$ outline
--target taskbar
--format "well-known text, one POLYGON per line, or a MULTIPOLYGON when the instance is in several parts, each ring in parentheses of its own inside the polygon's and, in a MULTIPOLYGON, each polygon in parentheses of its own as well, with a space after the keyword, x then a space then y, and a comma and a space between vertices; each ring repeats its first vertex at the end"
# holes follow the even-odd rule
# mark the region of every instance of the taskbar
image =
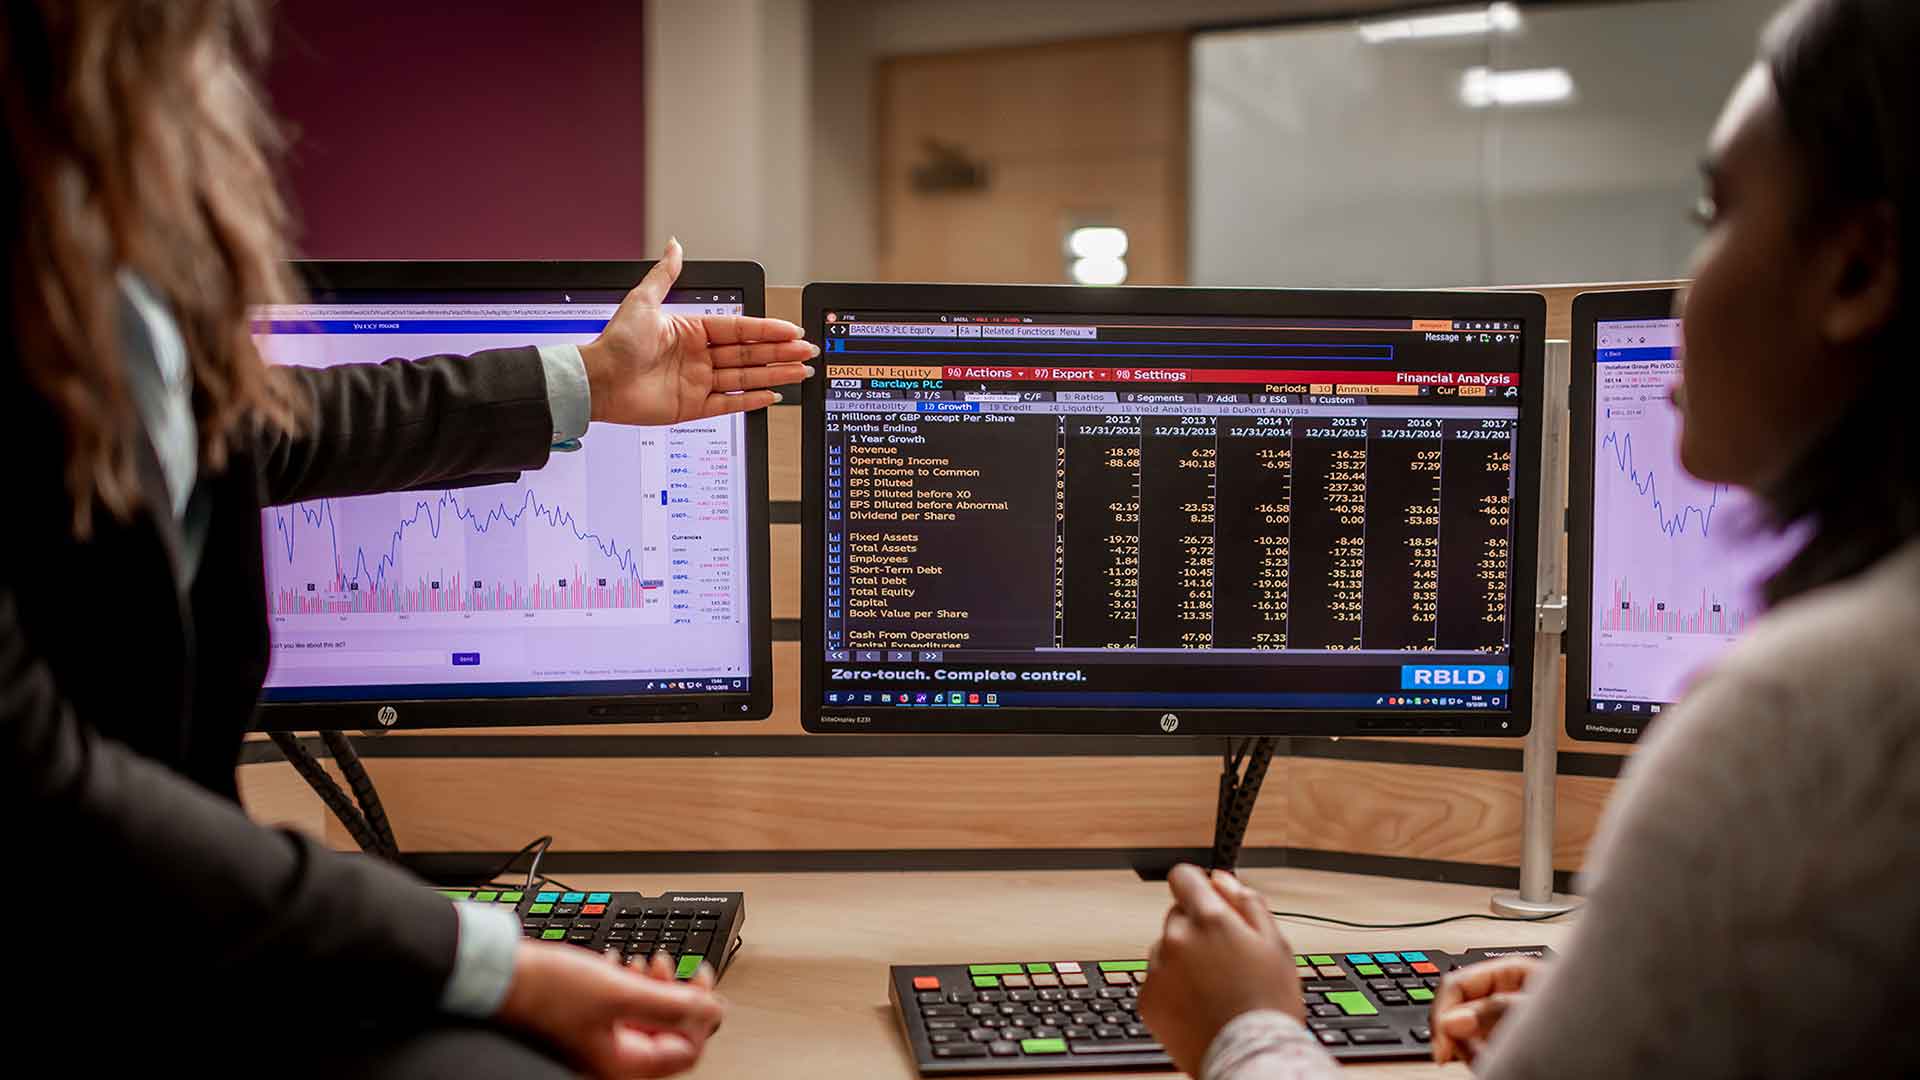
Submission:
POLYGON ((1341 711, 1449 709, 1504 711, 1510 707, 1507 694, 1247 693, 1050 693, 1042 691, 860 691, 824 691, 821 702, 829 708, 893 708, 1142 709, 1337 710, 1341 711))
POLYGON ((1672 702, 1667 702, 1603 699, 1590 700, 1590 713, 1597 715, 1646 716, 1655 716, 1672 707, 1672 702))

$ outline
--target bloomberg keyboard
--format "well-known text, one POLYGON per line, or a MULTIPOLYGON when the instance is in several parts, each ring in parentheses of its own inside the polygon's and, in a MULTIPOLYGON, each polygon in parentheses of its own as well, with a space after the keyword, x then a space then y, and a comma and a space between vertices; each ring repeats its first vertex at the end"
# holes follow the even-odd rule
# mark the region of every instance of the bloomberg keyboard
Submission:
MULTIPOLYGON (((1139 1017, 1136 1001, 1148 975, 1145 960, 1046 960, 996 963, 892 966, 888 993, 922 1075, 1171 1068, 1171 1062, 1139 1017)), ((1295 955, 1307 1010, 1307 1025, 1331 1055, 1341 1062, 1420 1058, 1430 1054, 1429 1008, 1441 979, 1451 970, 1482 960, 1517 955, 1539 958, 1552 955, 1545 946, 1472 949, 1457 955, 1438 950, 1295 955)))
POLYGON ((739 892, 667 893, 654 897, 635 892, 487 889, 441 889, 439 893, 453 900, 514 906, 526 938, 566 943, 599 952, 620 955, 626 964, 646 963, 654 954, 665 953, 674 962, 677 979, 692 978, 703 962, 712 965, 717 976, 723 975, 741 943, 744 924, 744 894, 739 892))

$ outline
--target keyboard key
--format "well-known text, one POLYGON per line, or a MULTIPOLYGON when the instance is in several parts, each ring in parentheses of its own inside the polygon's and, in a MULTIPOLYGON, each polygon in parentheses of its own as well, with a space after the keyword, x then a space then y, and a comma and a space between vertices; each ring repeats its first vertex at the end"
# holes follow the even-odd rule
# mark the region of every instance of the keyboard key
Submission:
POLYGON ((1408 963, 1423 962, 1428 962, 1428 957, 1424 952, 1408 951, 1403 951, 1401 954, 1402 959, 1408 963))
POLYGON ((563 928, 553 928, 542 931, 540 936, 542 940, 553 941, 558 941, 566 939, 567 931, 563 928))
POLYGON ((1425 1026, 1416 1026, 1409 1029, 1409 1032, 1413 1039, 1424 1044, 1431 1041, 1431 1032, 1429 1027, 1425 1026))
POLYGON ((976 995, 970 991, 953 991, 946 996, 949 1004, 964 1005, 973 1004, 976 1000, 976 995))
POLYGON ((553 912, 554 904, 541 902, 529 906, 528 911, 529 915, 547 915, 553 912))
POLYGON ((1303 995, 1303 1004, 1310 1006, 1324 1003, 1325 999, 1323 995, 1319 993, 1307 993, 1303 995))
POLYGON ((1086 975, 1077 973, 1067 973, 1061 975, 1062 984, 1067 987, 1086 987, 1090 984, 1086 975))
POLYGON ((1064 1039, 1057 1038, 1028 1038, 1021 1041, 1021 1048, 1024 1053, 1031 1055, 1041 1055, 1064 1054, 1068 1052, 1068 1046, 1064 1039))
POLYGON ((558 891, 541 891, 536 894, 535 899, 536 903, 555 903, 559 901, 561 895, 558 891))
POLYGON ((1078 974, 1082 972, 1082 967, 1080 963, 1076 962, 1054 962, 1053 967, 1056 972, 1063 975, 1070 974, 1078 974))
POLYGON ((1093 1031, 1091 1026, 1081 1025, 1075 1025, 1064 1028, 1064 1036, 1070 1040, 1088 1039, 1092 1037, 1093 1031))
POLYGON ((1075 1001, 1090 1001, 1096 999, 1098 992, 1090 988, 1077 988, 1068 991, 1069 997, 1075 1001))
POLYGON ((931 1045, 941 1045, 965 1041, 965 1033, 958 1031, 950 1030, 930 1031, 928 1038, 931 1045))
POLYGON ((1317 1037, 1324 1046, 1339 1046, 1347 1044, 1347 1036, 1343 1030, 1331 1029, 1316 1032, 1317 1037))
POLYGON ((1143 1054, 1162 1053, 1163 1049, 1157 1042, 1143 1041, 1118 1041, 1072 1040, 1067 1044, 1072 1053, 1091 1055, 1143 1054))
POLYGON ((1396 977, 1401 977, 1408 976, 1412 974, 1410 966, 1403 964, 1389 964, 1382 966, 1382 969, 1387 976, 1396 977))
POLYGON ((1000 986, 998 977, 987 975, 976 975, 972 977, 972 984, 977 988, 992 988, 1000 986))
POLYGON ((585 899, 586 894, 582 892, 565 892, 560 899, 560 903, 576 905, 582 903, 585 899))
POLYGON ((1334 965, 1336 962, 1333 956, 1324 954, 1311 954, 1308 958, 1312 964, 1317 966, 1334 965))
POLYGON ((612 894, 608 892, 594 892, 587 895, 586 902, 592 904, 605 904, 611 901, 612 894))
POLYGON ((683 980, 692 978, 698 971, 704 960, 704 954, 692 953, 690 952, 680 958, 676 971, 676 978, 683 980))
POLYGON ((1037 1000, 1053 1002, 1062 1002, 1066 1000, 1066 992, 1059 989, 1043 989, 1036 992, 1037 1000))
POLYGON ((1408 993, 1398 990, 1381 991, 1378 996, 1381 1004, 1392 1006, 1399 1006, 1409 1004, 1408 993))
POLYGON ((948 1018, 961 1017, 967 1015, 967 1011, 960 1006, 948 1004, 923 1004, 920 1009, 922 1016, 930 1018, 948 1018))
POLYGON ((1358 965, 1371 963, 1372 959, 1370 954, 1362 953, 1357 954, 1346 954, 1346 960, 1351 963, 1358 965))
POLYGON ((1029 1004, 1037 1001, 1037 992, 1029 989, 1010 990, 1007 995, 1009 1001, 1025 1004, 1029 1004))
POLYGON ((1030 977, 1023 974, 1007 975, 1002 978, 1002 985, 1011 988, 1030 988, 1032 984, 1030 977))
POLYGON ((1395 953, 1374 953, 1373 958, 1374 962, 1384 965, 1397 963, 1401 963, 1401 957, 1395 953))
POLYGON ((556 906, 552 909, 552 913, 555 917, 572 918, 578 916, 580 912, 580 906, 576 904, 562 904, 556 906))
POLYGON ((1403 1041, 1398 1033, 1386 1028, 1354 1028, 1348 1030, 1347 1035, 1354 1045, 1387 1045, 1399 1043, 1403 1041))
POLYGON ((581 914, 584 916, 595 917, 604 915, 608 907, 604 904, 588 904, 581 907, 581 914))
POLYGON ((999 1033, 993 1028, 982 1026, 970 1030, 967 1034, 970 1041, 977 1043, 984 1043, 993 1041, 999 1037, 999 1033))
POLYGON ((1032 975, 1050 974, 1053 970, 1052 965, 1047 963, 1027 963, 1026 968, 1027 974, 1032 975))
POLYGON ((1325 1018, 1342 1016, 1343 1012, 1339 1006, 1325 1003, 1307 1006, 1313 1016, 1325 1018))
POLYGON ((987 1004, 974 1004, 965 1008, 966 1014, 975 1017, 998 1016, 998 1007, 987 1004))
MULTIPOLYGON (((1419 975, 1428 976, 1439 974, 1439 968, 1431 962, 1421 961, 1410 965, 1412 972, 1419 975)), ((1414 954, 1407 954, 1410 956, 1414 954)))
POLYGON ((920 976, 913 979, 913 987, 919 991, 938 991, 940 987, 940 982, 937 976, 920 976))
POLYGON ((1025 973, 1021 964, 974 964, 969 966, 969 974, 975 976, 986 976, 1021 975, 1025 973))
POLYGON ((1061 1038, 1063 1033, 1061 1028, 1042 1025, 1030 1028, 1029 1037, 1037 1039, 1054 1039, 1061 1038))
POLYGON ((1061 983, 1061 977, 1053 974, 1039 974, 1031 976, 1032 982, 1035 987, 1048 988, 1059 987, 1061 983))
POLYGON ((1130 1038, 1147 1039, 1152 1038, 1151 1032, 1143 1025, 1137 1023, 1125 1025, 1125 1032, 1130 1038))
POLYGON ((1000 1004, 1008 1000, 1007 991, 991 990, 978 994, 978 1001, 990 1004, 1000 1004))
POLYGON ((1378 1014, 1378 1010, 1362 993, 1355 991, 1339 991, 1326 994, 1329 1003, 1339 1007, 1344 1014, 1350 1016, 1369 1016, 1378 1014))
POLYGON ((1345 971, 1336 965, 1328 965, 1316 968, 1316 973, 1324 978, 1333 979, 1340 979, 1344 980, 1346 976, 1345 971))
POLYGON ((995 1056, 1017 1056, 1020 1052, 1020 1045, 1008 1040, 997 1040, 988 1044, 991 1054, 995 1056))
POLYGON ((965 1021, 961 1019, 941 1018, 925 1021, 925 1027, 930 1031, 960 1031, 966 1027, 965 1021))
POLYGON ((1435 996, 1433 991, 1425 988, 1414 988, 1407 991, 1408 998, 1415 1003, 1424 1003, 1433 1001, 1435 996))
POLYGON ((1094 1034, 1097 1039, 1106 1040, 1114 1040, 1124 1038, 1124 1030, 1122 1026, 1102 1024, 1094 1028, 1094 1034))
POLYGON ((987 1046, 969 1043, 958 1043, 953 1045, 938 1046, 931 1048, 935 1057, 945 1059, 956 1058, 987 1057, 989 1053, 987 1046))
POLYGON ((1361 976, 1370 977, 1379 976, 1383 974, 1382 969, 1379 965, 1368 963, 1355 965, 1355 972, 1361 976))
POLYGON ((1144 960, 1135 960, 1133 961, 1112 961, 1100 962, 1099 969, 1103 972, 1123 972, 1146 971, 1148 962, 1144 960))

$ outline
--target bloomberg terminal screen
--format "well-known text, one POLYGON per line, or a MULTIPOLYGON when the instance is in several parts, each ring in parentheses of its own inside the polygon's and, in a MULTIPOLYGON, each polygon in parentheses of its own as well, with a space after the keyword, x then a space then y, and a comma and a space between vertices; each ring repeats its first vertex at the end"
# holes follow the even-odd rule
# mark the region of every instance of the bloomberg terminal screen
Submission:
POLYGON ((824 708, 1165 708, 1391 710, 1507 710, 1512 625, 1515 470, 1523 348, 1520 323, 1446 319, 1257 319, 838 310, 825 313, 824 708))

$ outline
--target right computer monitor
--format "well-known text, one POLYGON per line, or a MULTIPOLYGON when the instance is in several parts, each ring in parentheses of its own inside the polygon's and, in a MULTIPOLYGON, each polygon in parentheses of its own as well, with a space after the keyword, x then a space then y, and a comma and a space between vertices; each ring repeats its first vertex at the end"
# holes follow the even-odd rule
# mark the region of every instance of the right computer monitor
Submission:
POLYGON ((1680 374, 1681 329, 1674 289, 1592 292, 1576 298, 1573 309, 1571 497, 1569 523, 1568 735, 1579 740, 1632 741, 1681 696, 1692 679, 1726 650, 1762 611, 1764 580, 1791 555, 1791 540, 1766 529, 1754 501, 1737 489, 1696 479, 1681 468, 1678 451, 1679 417, 1670 394, 1680 374))
POLYGON ((1545 302, 1535 294, 870 285, 810 285, 803 304, 810 334, 826 351, 804 409, 803 720, 810 731, 1121 734, 1523 734, 1530 720, 1545 302))

